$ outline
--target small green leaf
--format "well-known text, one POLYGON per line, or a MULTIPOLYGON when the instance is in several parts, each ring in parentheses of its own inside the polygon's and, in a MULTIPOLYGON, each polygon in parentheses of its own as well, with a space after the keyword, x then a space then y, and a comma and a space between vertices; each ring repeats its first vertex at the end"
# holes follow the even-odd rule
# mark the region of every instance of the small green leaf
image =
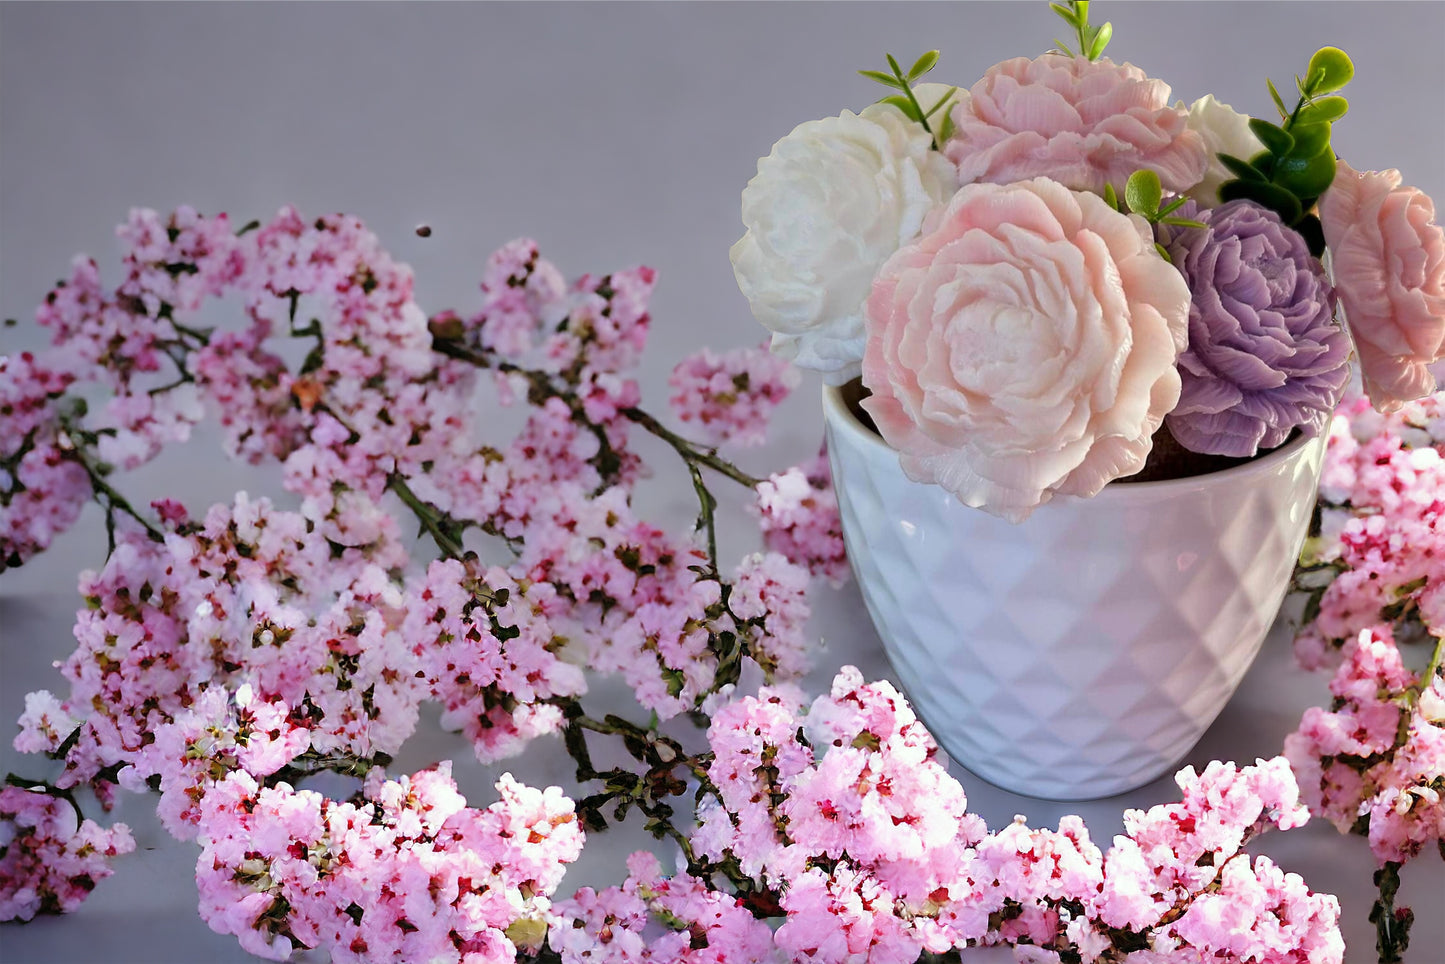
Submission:
POLYGON ((887 54, 886 56, 891 69, 898 78, 902 78, 904 75, 896 59, 891 54, 887 54))
POLYGON ((1237 180, 1226 182, 1220 189, 1221 201, 1227 201, 1243 198, 1252 200, 1278 213, 1286 224, 1293 224, 1300 218, 1303 212, 1299 200, 1289 191, 1273 184, 1251 181, 1237 180))
POLYGON ((948 102, 954 95, 958 91, 958 87, 953 86, 930 108, 925 113, 924 117, 930 117, 948 102))
POLYGON ((1190 199, 1186 196, 1180 196, 1173 201, 1161 208, 1158 213, 1162 219, 1184 205, 1190 199))
POLYGON ((1354 75, 1354 68, 1351 60, 1344 51, 1332 46, 1327 46, 1319 49, 1311 58, 1307 73, 1313 83, 1309 86, 1311 93, 1327 93, 1338 90, 1348 84, 1354 75))
POLYGON ((940 119, 934 122, 935 147, 939 147, 945 142, 950 139, 953 132, 954 126, 951 113, 945 112, 940 119))
POLYGON ((1278 126, 1259 118, 1253 118, 1248 121, 1249 128, 1270 152, 1279 157, 1288 154, 1294 143, 1293 137, 1287 132, 1278 126))
POLYGON ((1205 228, 1208 226, 1203 222, 1192 219, 1182 218, 1166 217, 1161 219, 1161 223, 1176 226, 1194 228, 1205 228))
POLYGON ((1164 261, 1171 264, 1173 263, 1170 255, 1166 248, 1160 243, 1156 241, 1154 245, 1156 251, 1164 261))
POLYGON ((1104 187, 1103 197, 1107 204, 1115 211, 1119 211, 1119 202, 1117 194, 1112 184, 1106 183, 1104 187))
POLYGON ((1051 3, 1050 6, 1059 16, 1071 25, 1076 24, 1074 11, 1070 8, 1060 3, 1051 3))
POLYGON ((1056 38, 1053 41, 1057 49, 1071 57, 1075 56, 1075 55, 1071 48, 1056 38))
POLYGON ((1290 113, 1277 89, 1271 80, 1267 79, 1266 81, 1269 92, 1281 118, 1287 118, 1290 113))
POLYGON ((1310 158, 1329 150, 1331 133, 1331 126, 1327 121, 1318 123, 1297 124, 1291 128, 1290 133, 1295 142, 1288 155, 1294 158, 1310 158))
POLYGON ((1278 162, 1273 178, 1274 183, 1292 193, 1298 198, 1316 197, 1328 189, 1336 174, 1336 160, 1332 152, 1327 150, 1310 158, 1293 157, 1282 159, 1278 162))
POLYGON ((1232 155, 1222 153, 1217 156, 1227 169, 1238 178, 1251 181, 1268 182, 1268 177, 1252 164, 1232 155))
POLYGON ((1348 102, 1346 98, 1336 95, 1314 99, 1301 109, 1296 123, 1309 123, 1332 122, 1341 119, 1348 111, 1348 102))
POLYGON ((1111 22, 1105 22, 1097 31, 1088 53, 1088 59, 1093 60, 1098 60, 1112 38, 1112 26, 1111 22))
POLYGON ((922 118, 914 104, 908 97, 900 94, 884 97, 878 102, 889 104, 899 108, 902 113, 910 119, 916 122, 922 122, 922 118))
POLYGON ((1131 212, 1146 216, 1154 215, 1157 211, 1162 197, 1162 186, 1158 174, 1150 170, 1134 171, 1126 183, 1125 200, 1131 212))
POLYGON ((857 72, 863 76, 884 85, 897 89, 904 89, 904 84, 894 77, 880 71, 868 70, 861 70, 857 72))
POLYGON ((914 80, 932 70, 939 58, 940 54, 939 50, 931 50, 923 54, 918 58, 910 69, 907 76, 909 80, 914 80))

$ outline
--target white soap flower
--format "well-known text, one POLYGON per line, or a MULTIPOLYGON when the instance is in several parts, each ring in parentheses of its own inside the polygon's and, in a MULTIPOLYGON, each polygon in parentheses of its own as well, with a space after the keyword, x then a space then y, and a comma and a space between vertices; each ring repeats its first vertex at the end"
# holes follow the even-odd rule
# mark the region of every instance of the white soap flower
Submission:
POLYGON ((1211 207, 1220 204, 1219 187, 1234 176, 1217 157, 1221 152, 1247 161, 1265 148, 1248 126, 1249 117, 1216 100, 1212 95, 1206 95, 1195 102, 1189 109, 1187 127, 1198 132, 1204 139, 1208 153, 1208 165, 1204 178, 1186 193, 1202 206, 1211 207))
POLYGON ((862 309, 877 269, 887 258, 918 234, 925 216, 948 199, 958 187, 952 164, 932 148, 930 134, 891 105, 872 105, 863 112, 803 123, 775 144, 742 194, 742 217, 748 232, 730 249, 736 278, 758 321, 773 332, 772 350, 802 367, 821 371, 829 384, 841 384, 859 374, 865 339, 862 309))

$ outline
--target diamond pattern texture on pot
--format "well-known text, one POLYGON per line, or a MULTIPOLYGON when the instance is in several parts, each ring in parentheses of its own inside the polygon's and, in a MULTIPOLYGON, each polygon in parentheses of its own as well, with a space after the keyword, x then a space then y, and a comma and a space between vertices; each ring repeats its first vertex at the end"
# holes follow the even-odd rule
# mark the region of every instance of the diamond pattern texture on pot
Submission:
POLYGON ((911 482, 903 476, 894 453, 859 425, 838 400, 825 399, 829 444, 848 552, 870 613, 904 691, 949 756, 988 781, 1015 792, 1057 799, 1088 799, 1134 789, 1172 770, 1219 714, 1247 671, 1279 610, 1311 515, 1324 440, 1301 440, 1237 469, 1163 483, 1112 484, 1094 499, 1055 501, 1018 526, 960 504, 941 488, 911 482))

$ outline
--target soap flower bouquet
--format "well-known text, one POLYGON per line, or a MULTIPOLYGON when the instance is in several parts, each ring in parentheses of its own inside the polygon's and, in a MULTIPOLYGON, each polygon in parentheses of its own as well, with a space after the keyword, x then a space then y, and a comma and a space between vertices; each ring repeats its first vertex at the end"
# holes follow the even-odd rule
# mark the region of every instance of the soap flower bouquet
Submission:
POLYGON ((1087 1, 1052 5, 1072 30, 1076 46, 996 64, 968 90, 918 82, 939 60, 930 51, 905 70, 890 55, 888 71, 862 71, 892 92, 861 112, 803 123, 774 146, 742 194, 745 234, 731 250, 736 277, 775 352, 839 385, 861 376, 865 410, 911 480, 942 485, 962 502, 1016 522, 1057 496, 1086 497, 1147 467, 1151 478, 1192 474, 1323 432, 1350 382, 1351 344, 1371 403, 1384 413, 1435 390, 1429 366, 1445 355, 1445 240, 1430 199, 1390 171, 1356 172, 1331 149, 1332 126, 1349 108, 1339 91, 1354 76, 1351 60, 1333 46, 1315 52, 1289 100, 1267 81, 1277 120, 1248 117, 1206 95, 1189 107, 1169 103, 1169 85, 1103 57, 1113 27, 1091 25, 1087 1))

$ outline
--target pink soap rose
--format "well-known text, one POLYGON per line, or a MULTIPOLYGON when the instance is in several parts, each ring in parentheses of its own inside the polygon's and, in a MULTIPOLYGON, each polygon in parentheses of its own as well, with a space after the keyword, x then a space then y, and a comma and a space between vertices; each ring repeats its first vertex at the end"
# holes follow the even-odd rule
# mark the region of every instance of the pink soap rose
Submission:
POLYGON ((1181 394, 1175 360, 1186 345, 1190 293, 1180 273, 1156 254, 1146 222, 1113 210, 1100 197, 1039 178, 1010 185, 976 184, 962 187, 947 208, 933 217, 920 238, 901 249, 882 266, 866 306, 869 333, 863 362, 863 382, 873 395, 862 403, 912 480, 942 485, 964 503, 1017 522, 1058 493, 1091 497, 1112 479, 1140 471, 1151 448, 1151 437, 1181 394))
POLYGON ((1357 172, 1341 160, 1333 184, 1319 200, 1319 213, 1332 262, 1335 286, 1359 358, 1366 393, 1379 412, 1394 412, 1406 402, 1433 393, 1437 382, 1428 367, 1445 357, 1445 231, 1435 223, 1432 199, 1414 187, 1402 186, 1399 171, 1357 172))
POLYGON ((1181 194, 1203 180, 1209 161, 1202 136, 1188 126, 1188 112, 1169 103, 1170 87, 1129 64, 1117 65, 1106 58, 1096 61, 1047 53, 1035 59, 1015 58, 992 66, 953 109, 954 132, 944 148, 944 154, 958 166, 961 183, 980 181, 1008 183, 1038 176, 1050 177, 1073 189, 1101 192, 1107 182, 1121 193, 1130 174, 1139 169, 1155 170, 1166 190, 1181 194))

